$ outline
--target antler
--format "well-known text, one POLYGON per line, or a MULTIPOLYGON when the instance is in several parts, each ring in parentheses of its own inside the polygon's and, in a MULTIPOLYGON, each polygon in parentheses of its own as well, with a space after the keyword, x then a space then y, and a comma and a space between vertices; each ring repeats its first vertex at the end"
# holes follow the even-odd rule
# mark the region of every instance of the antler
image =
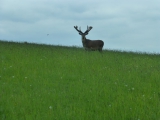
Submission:
POLYGON ((78 26, 74 26, 74 28, 80 33, 78 34, 82 34, 82 33, 80 26, 78 31, 78 26))
POLYGON ((78 26, 74 26, 74 28, 78 31, 80 35, 85 34, 83 35, 87 35, 89 31, 94 27, 90 26, 88 27, 87 25, 87 29, 84 33, 82 32, 80 26, 78 30, 78 26))
POLYGON ((89 31, 94 27, 90 26, 88 27, 87 25, 87 29, 84 33, 87 35, 89 31))

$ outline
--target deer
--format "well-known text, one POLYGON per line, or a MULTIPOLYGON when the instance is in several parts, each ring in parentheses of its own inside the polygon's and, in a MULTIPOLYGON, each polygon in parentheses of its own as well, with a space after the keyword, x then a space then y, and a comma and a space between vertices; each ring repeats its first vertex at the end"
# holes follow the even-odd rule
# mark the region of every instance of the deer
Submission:
POLYGON ((102 40, 90 40, 85 37, 87 34, 88 36, 89 31, 94 27, 90 26, 88 27, 87 25, 87 30, 84 32, 82 32, 80 26, 78 30, 78 26, 74 26, 74 28, 80 33, 78 34, 82 36, 81 41, 82 39, 83 48, 84 46, 85 50, 89 50, 93 51, 98 50, 100 52, 102 52, 102 50, 104 43, 102 40))

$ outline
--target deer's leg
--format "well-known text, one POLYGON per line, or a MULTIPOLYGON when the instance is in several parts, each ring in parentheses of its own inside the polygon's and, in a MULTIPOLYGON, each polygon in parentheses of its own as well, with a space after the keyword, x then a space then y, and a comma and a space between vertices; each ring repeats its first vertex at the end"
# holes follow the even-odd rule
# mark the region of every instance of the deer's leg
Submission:
POLYGON ((102 48, 99 48, 98 51, 101 52, 102 52, 102 48))

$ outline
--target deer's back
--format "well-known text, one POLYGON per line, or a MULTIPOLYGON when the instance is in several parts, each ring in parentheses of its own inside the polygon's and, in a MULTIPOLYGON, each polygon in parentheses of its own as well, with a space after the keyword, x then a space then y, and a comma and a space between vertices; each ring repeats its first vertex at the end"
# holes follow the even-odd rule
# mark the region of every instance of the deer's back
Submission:
POLYGON ((86 46, 89 48, 102 48, 104 44, 105 43, 101 40, 86 40, 86 46))

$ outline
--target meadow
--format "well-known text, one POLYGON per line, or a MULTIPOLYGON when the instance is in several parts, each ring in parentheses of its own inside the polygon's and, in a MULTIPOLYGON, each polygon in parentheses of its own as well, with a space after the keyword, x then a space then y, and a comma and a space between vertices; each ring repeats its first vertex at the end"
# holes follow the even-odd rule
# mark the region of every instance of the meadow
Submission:
POLYGON ((60 46, 19 43, 0 41, 0 120, 90 120, 160 120, 160 54, 155 54, 139 53, 105 50, 101 54, 97 51, 92 52, 88 52, 81 48, 60 46))

